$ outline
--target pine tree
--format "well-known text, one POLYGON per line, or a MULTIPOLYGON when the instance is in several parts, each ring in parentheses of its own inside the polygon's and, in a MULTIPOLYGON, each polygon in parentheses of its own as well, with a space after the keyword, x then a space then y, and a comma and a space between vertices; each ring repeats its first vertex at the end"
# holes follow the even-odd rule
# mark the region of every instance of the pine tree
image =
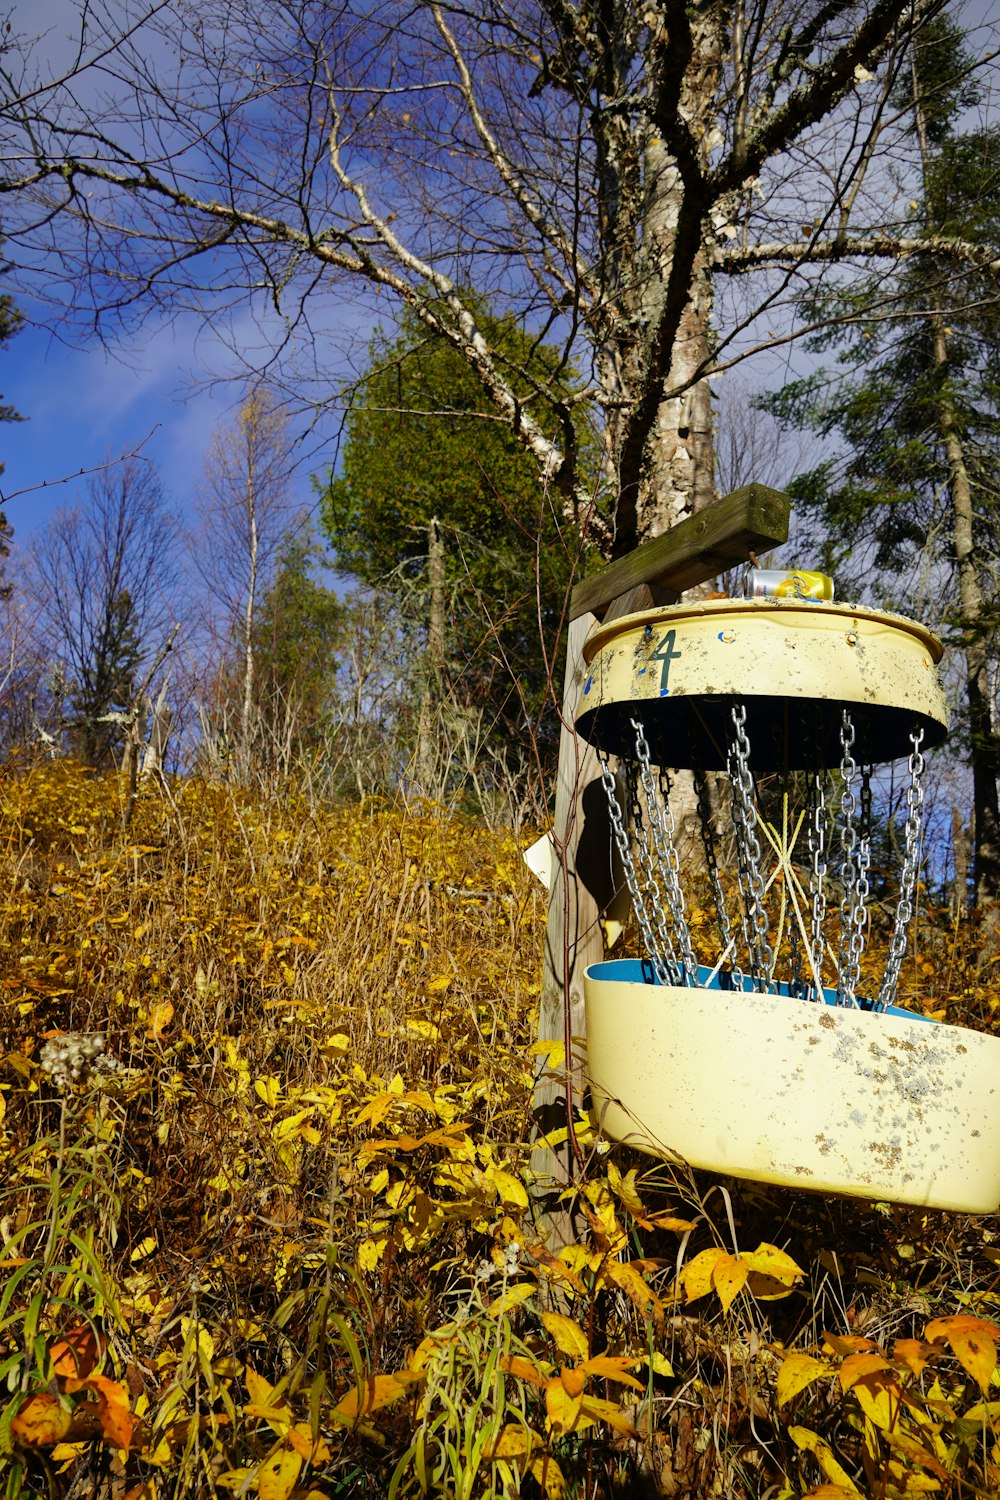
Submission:
MULTIPOLYGON (((814 350, 837 350, 837 363, 787 387, 763 404, 784 419, 842 441, 833 455, 790 487, 796 503, 820 517, 827 531, 826 564, 856 578, 872 566, 882 574, 880 588, 890 596, 922 567, 943 595, 942 621, 964 658, 969 762, 972 771, 975 829, 974 883, 979 901, 1000 897, 1000 752, 990 680, 1000 613, 993 570, 1000 545, 1000 518, 995 479, 1000 459, 1000 308, 989 272, 970 264, 957 269, 953 260, 932 252, 902 263, 891 278, 868 278, 862 287, 815 299, 802 310, 829 327, 810 343, 814 350)), ((911 48, 910 66, 897 87, 896 104, 910 112, 916 231, 930 246, 952 235, 985 246, 1000 242, 1000 133, 991 128, 960 129, 964 112, 977 101, 968 79, 971 62, 958 27, 944 14, 923 29, 911 48)))
MULTIPOLYGON (((579 538, 564 539, 556 500, 539 479, 537 467, 510 430, 497 422, 489 399, 466 362, 441 337, 428 337, 414 317, 404 316, 398 338, 375 337, 350 416, 340 469, 323 494, 322 520, 340 569, 367 585, 388 589, 397 599, 415 599, 426 645, 413 670, 459 702, 487 708, 496 743, 526 745, 533 736, 551 749, 555 716, 544 712, 549 690, 543 638, 551 645, 579 551, 579 538)), ((526 403, 542 426, 556 427, 555 415, 536 395, 538 387, 559 377, 569 388, 573 372, 557 375, 558 354, 528 337, 513 319, 481 315, 526 403)))

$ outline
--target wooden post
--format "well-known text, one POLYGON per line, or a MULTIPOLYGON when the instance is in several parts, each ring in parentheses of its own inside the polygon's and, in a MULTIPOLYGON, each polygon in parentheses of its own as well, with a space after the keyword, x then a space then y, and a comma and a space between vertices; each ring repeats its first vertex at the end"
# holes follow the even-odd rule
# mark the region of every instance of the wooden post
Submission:
MULTIPOLYGON (((574 732, 575 713, 585 675, 584 645, 596 622, 677 601, 680 592, 787 540, 790 506, 787 497, 763 486, 752 485, 724 497, 579 584, 571 597, 553 838, 555 853, 549 899, 538 1034, 540 1042, 567 1042, 565 1068, 549 1068, 545 1056, 539 1058, 534 1097, 535 1130, 543 1135, 567 1126, 570 1106, 579 1109, 585 1086, 586 1023, 582 977, 587 966, 605 956, 600 918, 614 893, 609 820, 595 751, 574 732)), ((550 1147, 536 1147, 532 1159, 536 1198, 544 1200, 565 1188, 575 1175, 570 1142, 550 1147)), ((572 1234, 567 1216, 547 1207, 542 1221, 554 1250, 572 1234)))

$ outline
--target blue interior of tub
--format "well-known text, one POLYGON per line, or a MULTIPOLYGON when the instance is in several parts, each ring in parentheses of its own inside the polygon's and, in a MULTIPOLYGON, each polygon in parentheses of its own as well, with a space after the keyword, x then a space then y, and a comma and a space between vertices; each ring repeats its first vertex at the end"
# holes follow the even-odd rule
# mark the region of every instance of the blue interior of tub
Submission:
MULTIPOLYGON (((649 959, 625 959, 602 962, 588 966, 587 977, 597 981, 656 985, 660 983, 649 959)), ((761 993, 751 976, 742 976, 741 982, 729 971, 722 970, 716 973, 706 966, 699 966, 696 972, 696 987, 704 989, 755 994, 761 993)), ((894 1016, 937 1024, 932 1018, 898 1006, 879 1007, 876 1001, 858 997, 853 1008, 866 1012, 894 1016)), ((808 986, 802 994, 791 984, 774 980, 767 983, 764 993, 814 1003, 812 988, 808 986)), ((835 990, 824 987, 822 996, 824 1004, 835 1007, 841 1003, 835 990)), ((683 985, 683 968, 677 982, 683 985)))

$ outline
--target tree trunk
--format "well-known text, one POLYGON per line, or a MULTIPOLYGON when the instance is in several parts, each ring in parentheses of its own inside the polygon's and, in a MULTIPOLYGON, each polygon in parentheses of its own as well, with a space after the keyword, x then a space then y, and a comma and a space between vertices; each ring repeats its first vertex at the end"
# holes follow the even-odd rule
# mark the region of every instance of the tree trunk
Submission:
MULTIPOLYGON (((953 540, 958 571, 960 605, 966 644, 964 648, 972 776, 975 837, 973 871, 976 903, 981 906, 996 900, 1000 889, 1000 796, 997 789, 1000 764, 989 669, 989 651, 983 627, 985 601, 974 557, 974 510, 972 492, 952 402, 943 384, 938 406, 938 422, 946 454, 953 519, 953 540)), ((943 374, 947 368, 947 336, 942 315, 936 312, 931 316, 935 365, 943 374)))
POLYGON ((436 780, 437 761, 436 748, 438 718, 441 706, 445 659, 445 573, 444 552, 438 519, 433 517, 428 528, 428 581, 429 595, 427 640, 418 732, 417 767, 420 788, 427 795, 431 794, 436 780))

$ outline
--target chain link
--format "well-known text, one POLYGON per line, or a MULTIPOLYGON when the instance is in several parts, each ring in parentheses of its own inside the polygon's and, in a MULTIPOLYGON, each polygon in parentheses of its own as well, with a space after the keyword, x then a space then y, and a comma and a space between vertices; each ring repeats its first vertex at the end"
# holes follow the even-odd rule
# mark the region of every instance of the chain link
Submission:
POLYGON ((774 959, 773 951, 768 940, 768 919, 764 904, 764 885, 761 873, 761 851, 755 824, 754 788, 749 762, 750 747, 746 732, 746 705, 737 702, 731 709, 734 734, 729 756, 729 774, 732 788, 734 825, 739 876, 744 898, 745 919, 743 923, 744 936, 749 953, 751 972, 761 992, 766 992, 774 959))
POLYGON ((670 781, 665 772, 661 773, 662 798, 658 798, 656 782, 652 773, 649 747, 641 722, 633 719, 631 724, 636 736, 637 761, 646 801, 646 825, 651 829, 666 897, 666 902, 685 969, 685 983, 696 985, 697 962, 693 949, 686 917, 685 902, 680 880, 680 864, 676 843, 675 823, 669 799, 670 781))
POLYGON ((842 1006, 853 1007, 856 1003, 857 970, 855 966, 859 876, 857 815, 858 805, 855 787, 859 768, 852 754, 856 731, 846 707, 842 712, 841 731, 841 836, 842 856, 841 871, 842 893, 839 907, 840 921, 838 952, 837 1003, 842 1006))
POLYGON ((722 942, 723 963, 728 953, 730 970, 737 989, 743 990, 743 977, 732 931, 728 908, 718 866, 707 777, 704 771, 693 771, 693 776, 700 831, 706 864, 722 942))
MULTIPOLYGON (((813 784, 813 805, 809 822, 808 843, 812 867, 811 951, 815 972, 821 985, 825 947, 824 924, 826 909, 826 893, 825 884, 827 869, 826 847, 827 843, 827 814, 825 781, 824 772, 815 773, 813 784)), ((813 999, 820 1002, 824 995, 814 987, 813 999)))
POLYGON ((924 728, 915 728, 909 735, 913 749, 908 762, 910 782, 907 792, 907 816, 904 839, 904 857, 889 954, 877 1003, 878 1009, 882 1010, 894 1003, 907 940, 907 930, 913 914, 913 899, 916 883, 924 816, 924 794, 923 779, 925 761, 921 751, 924 735, 924 728))
POLYGON ((658 980, 664 984, 674 983, 676 978, 676 961, 673 969, 663 955, 658 940, 658 932, 647 910, 645 889, 640 883, 631 845, 618 797, 618 784, 606 752, 598 747, 597 751, 613 834, 645 949, 651 961, 658 980))

